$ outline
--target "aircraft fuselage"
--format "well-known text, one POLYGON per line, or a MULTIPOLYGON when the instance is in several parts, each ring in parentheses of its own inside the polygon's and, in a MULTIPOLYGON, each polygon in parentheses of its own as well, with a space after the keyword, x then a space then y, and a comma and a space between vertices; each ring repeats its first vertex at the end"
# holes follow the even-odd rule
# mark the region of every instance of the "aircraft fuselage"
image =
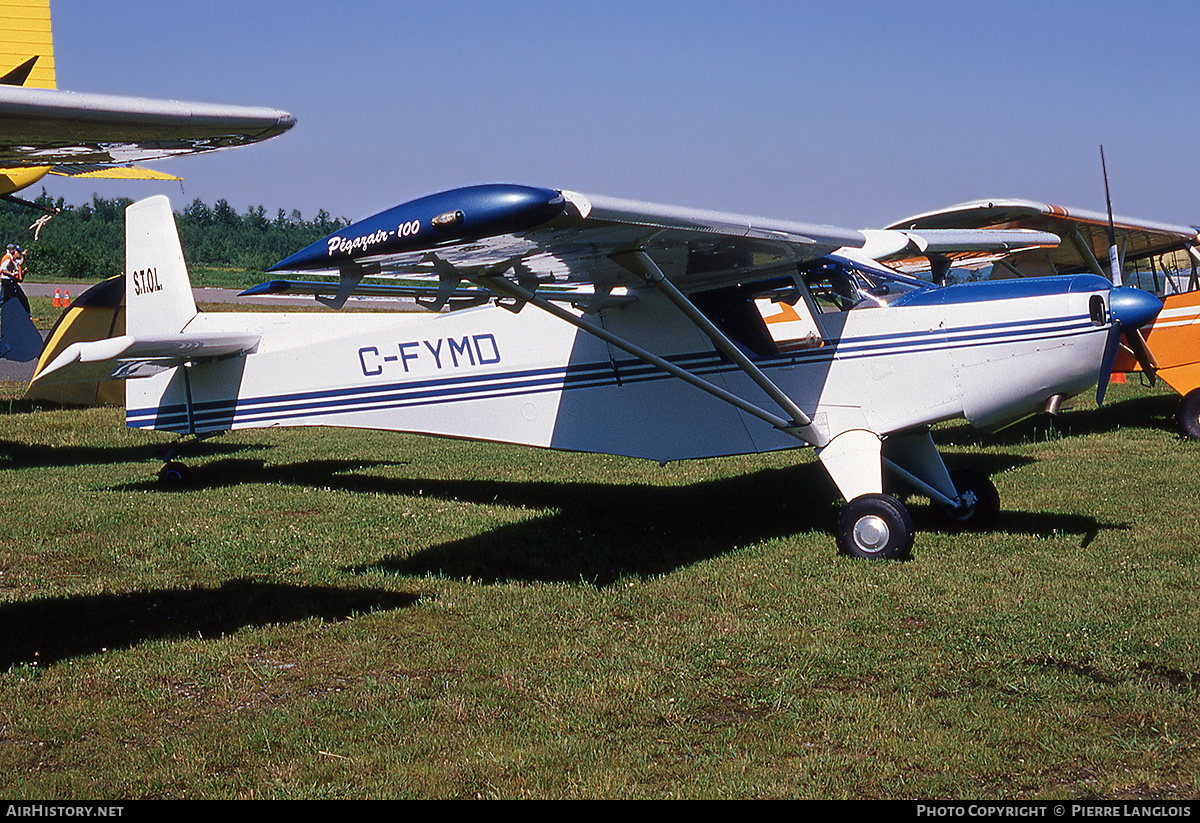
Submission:
MULTIPOLYGON (((795 447, 804 443, 582 331, 528 306, 519 312, 488 306, 443 313, 265 314, 199 313, 185 332, 259 331, 263 335, 256 351, 244 358, 198 364, 187 370, 196 404, 191 424, 197 432, 284 425, 325 425, 371 428, 518 443, 542 447, 619 454, 664 461, 795 447)), ((1109 283, 1086 275, 999 288, 999 284, 974 284, 920 292, 904 303, 816 315, 823 338, 809 347, 757 357, 755 363, 812 417, 814 428, 829 440, 846 431, 864 429, 881 436, 960 417, 979 427, 996 427, 1042 409, 1053 395, 1074 395, 1094 384, 1108 329, 1107 311, 1096 312, 1094 297, 1106 305, 1109 283)), ((664 299, 648 292, 631 305, 603 311, 603 327, 751 401, 769 405, 763 393, 664 299)), ((127 384, 128 425, 184 432, 189 427, 181 369, 127 384)))

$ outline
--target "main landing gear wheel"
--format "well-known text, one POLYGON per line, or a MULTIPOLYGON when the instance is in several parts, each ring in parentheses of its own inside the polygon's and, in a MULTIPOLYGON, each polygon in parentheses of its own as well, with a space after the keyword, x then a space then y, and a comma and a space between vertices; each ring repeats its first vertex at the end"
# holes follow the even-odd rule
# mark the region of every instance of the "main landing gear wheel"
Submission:
POLYGON ((1184 396, 1177 407, 1177 422, 1180 433, 1185 437, 1195 440, 1200 440, 1200 389, 1193 389, 1184 396))
POLYGON ((884 494, 866 494, 851 500, 841 512, 837 529, 837 544, 841 552, 854 557, 873 559, 899 559, 909 555, 915 536, 915 528, 911 516, 905 506, 892 496, 884 494))
POLYGON ((985 530, 994 526, 1000 512, 1000 501, 998 491, 988 476, 969 469, 955 469, 950 472, 951 479, 959 493, 962 501, 959 505, 947 505, 942 510, 943 515, 949 524, 957 528, 977 530, 985 530))

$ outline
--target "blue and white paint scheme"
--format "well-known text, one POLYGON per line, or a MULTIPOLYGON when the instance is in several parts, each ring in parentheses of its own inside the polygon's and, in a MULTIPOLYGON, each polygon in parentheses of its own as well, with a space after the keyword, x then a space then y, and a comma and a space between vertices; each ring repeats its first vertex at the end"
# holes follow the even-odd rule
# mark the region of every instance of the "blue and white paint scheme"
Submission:
POLYGON ((337 309, 354 295, 388 293, 416 297, 431 312, 197 313, 168 201, 162 196, 132 204, 127 211, 127 335, 112 340, 75 344, 40 374, 39 382, 128 377, 127 425, 194 435, 268 426, 338 426, 383 429, 669 461, 812 446, 846 501, 836 538, 842 551, 864 557, 903 557, 913 546, 913 521, 900 501, 884 493, 884 473, 903 479, 959 523, 983 525, 999 506, 991 481, 951 474, 928 433, 936 422, 962 418, 982 428, 1000 427, 1104 382, 1103 365, 1122 332, 1151 321, 1161 306, 1155 297, 1088 275, 941 286, 897 274, 879 262, 895 254, 940 254, 951 248, 1003 251, 1057 243, 1057 237, 1026 231, 866 232, 598 197, 560 190, 494 184, 446 192, 410 202, 353 224, 281 261, 272 272, 335 272, 336 281, 275 280, 251 291, 309 293, 337 309))

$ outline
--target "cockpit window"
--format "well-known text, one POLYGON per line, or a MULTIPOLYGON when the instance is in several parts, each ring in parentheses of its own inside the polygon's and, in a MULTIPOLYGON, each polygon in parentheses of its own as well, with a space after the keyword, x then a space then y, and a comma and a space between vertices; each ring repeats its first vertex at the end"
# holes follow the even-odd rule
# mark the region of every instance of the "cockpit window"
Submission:
POLYGON ((884 307, 909 292, 921 288, 923 284, 906 278, 869 270, 845 261, 826 258, 801 268, 800 273, 819 313, 843 312, 855 309, 884 307))

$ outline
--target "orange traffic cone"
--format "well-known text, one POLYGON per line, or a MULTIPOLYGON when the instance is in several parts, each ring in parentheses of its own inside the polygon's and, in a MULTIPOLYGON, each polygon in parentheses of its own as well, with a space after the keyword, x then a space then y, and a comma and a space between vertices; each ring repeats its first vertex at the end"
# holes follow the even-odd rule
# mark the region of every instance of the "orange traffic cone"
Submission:
POLYGON ((69 289, 64 290, 64 296, 62 302, 62 306, 65 308, 70 305, 70 298, 69 289))
POLYGON ((53 300, 53 307, 61 307, 61 295, 60 290, 56 288, 55 293, 53 300))

